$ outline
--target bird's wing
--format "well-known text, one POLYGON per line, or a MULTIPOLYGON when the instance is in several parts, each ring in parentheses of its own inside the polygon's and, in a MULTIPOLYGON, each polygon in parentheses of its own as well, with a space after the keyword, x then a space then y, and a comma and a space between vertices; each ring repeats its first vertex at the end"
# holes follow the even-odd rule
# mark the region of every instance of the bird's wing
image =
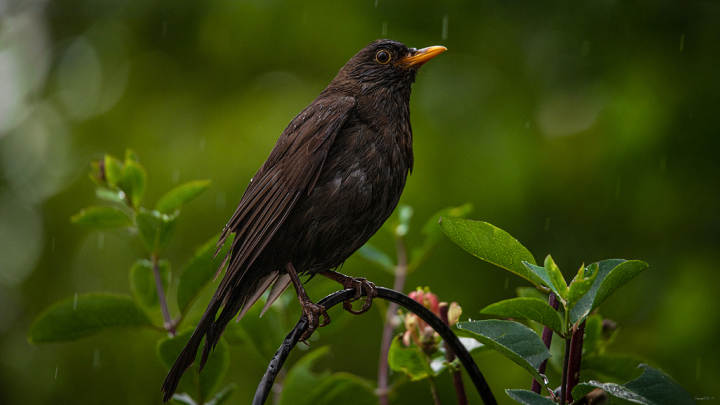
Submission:
POLYGON ((225 260, 228 265, 226 273, 219 287, 217 298, 226 298, 229 291, 240 284, 246 271, 254 262, 286 219, 301 196, 311 193, 319 176, 328 153, 336 135, 342 127, 355 105, 355 98, 348 96, 337 98, 320 98, 316 100, 291 121, 278 140, 269 157, 254 177, 245 192, 237 209, 224 229, 217 246, 222 246, 230 232, 235 234, 233 244, 225 260))

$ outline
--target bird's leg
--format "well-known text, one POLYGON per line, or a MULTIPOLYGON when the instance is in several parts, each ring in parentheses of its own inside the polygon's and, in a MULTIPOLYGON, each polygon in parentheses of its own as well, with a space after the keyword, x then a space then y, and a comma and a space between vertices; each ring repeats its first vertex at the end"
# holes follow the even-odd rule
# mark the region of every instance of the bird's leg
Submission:
POLYGON ((308 321, 308 327, 300 338, 301 341, 306 341, 318 327, 322 327, 328 325, 330 322, 330 318, 325 309, 324 306, 313 303, 308 296, 297 274, 293 265, 289 262, 286 266, 286 269, 296 290, 297 296, 304 314, 308 321), (324 318, 321 324, 320 322, 320 317, 324 318))
POLYGON ((343 308, 349 312, 358 315, 363 313, 369 310, 371 306, 373 298, 377 296, 377 289, 374 283, 371 282, 364 278, 356 278, 333 271, 326 271, 319 273, 324 276, 340 283, 346 289, 355 289, 355 295, 351 300, 344 301, 343 308), (366 294, 366 299, 361 309, 358 311, 353 310, 352 306, 352 302, 358 300, 362 295, 364 290, 366 294))

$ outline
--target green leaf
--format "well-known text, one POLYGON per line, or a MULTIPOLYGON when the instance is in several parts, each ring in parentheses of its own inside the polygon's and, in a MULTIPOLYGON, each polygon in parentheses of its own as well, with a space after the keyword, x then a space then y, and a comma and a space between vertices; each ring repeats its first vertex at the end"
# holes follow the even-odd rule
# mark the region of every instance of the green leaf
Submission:
POLYGON ((127 195, 133 207, 139 207, 145 192, 146 176, 145 169, 138 163, 129 159, 125 164, 121 177, 117 182, 117 187, 127 195))
POLYGON ((653 405, 685 405, 696 404, 691 395, 667 375, 660 371, 646 365, 640 365, 644 372, 637 378, 623 385, 593 381, 578 384, 572 392, 573 398, 580 399, 589 392, 596 388, 600 388, 612 397, 633 403, 653 405))
POLYGON ((513 298, 494 303, 481 310, 481 313, 491 315, 509 318, 520 318, 532 320, 540 323, 559 333, 564 333, 563 322, 559 313, 555 310, 544 300, 537 298, 513 298))
POLYGON ((549 398, 536 393, 532 391, 520 389, 506 389, 505 391, 508 396, 519 403, 526 405, 556 405, 556 403, 549 398))
POLYGON ((598 267, 597 274, 592 285, 585 295, 579 298, 577 302, 570 310, 570 318, 571 322, 575 323, 585 318, 590 312, 596 308, 611 294, 617 289, 648 267, 647 263, 641 261, 633 260, 628 261, 621 259, 608 259, 596 263, 598 267))
MULTIPOLYGON (((151 261, 144 259, 140 259, 131 267, 130 274, 130 284, 131 290, 136 301, 141 305, 147 307, 153 307, 159 305, 156 282, 151 261)), ((164 291, 166 291, 169 284, 171 275, 170 268, 170 263, 166 260, 160 260, 158 263, 158 269, 160 273, 164 291)))
POLYGON ((440 225, 445 235, 464 250, 476 257, 510 271, 524 278, 537 285, 542 284, 542 280, 524 266, 523 262, 535 263, 534 259, 529 251, 514 238, 503 230, 485 222, 458 218, 444 217, 440 219, 440 225))
POLYGON ((365 243, 357 252, 360 256, 372 263, 376 264, 383 269, 393 274, 394 274, 395 270, 395 266, 391 258, 386 254, 369 243, 365 243))
POLYGON ((104 168, 105 176, 107 183, 110 187, 116 187, 118 183, 122 177, 123 173, 123 164, 119 160, 108 154, 104 158, 104 168))
POLYGON ((526 370, 542 385, 546 385, 545 380, 537 371, 538 366, 546 359, 550 358, 550 353, 538 336, 533 330, 517 322, 501 320, 484 320, 480 321, 461 322, 457 324, 458 329, 469 332, 469 335, 502 354, 526 370))
POLYGON ((221 405, 229 399, 233 392, 237 390, 237 384, 231 383, 226 386, 221 390, 209 401, 204 404, 207 405, 221 405))
POLYGON ((98 187, 96 190, 96 196, 101 199, 111 202, 125 204, 125 195, 123 191, 119 190, 113 190, 106 188, 102 187, 98 187))
POLYGON ((550 255, 548 255, 545 260, 545 266, 541 267, 528 262, 523 262, 524 267, 532 274, 541 280, 541 284, 546 286, 552 290, 559 298, 561 302, 566 302, 568 294, 568 288, 566 283, 562 274, 550 255))
POLYGON ((174 188, 161 197, 156 206, 156 210, 162 213, 171 213, 179 209, 183 205, 200 195, 203 192, 209 188, 210 182, 209 180, 198 180, 188 182, 174 188))
POLYGON ((228 250, 232 244, 233 238, 231 234, 220 251, 215 257, 215 248, 220 235, 216 235, 201 246, 197 248, 192 258, 185 266, 180 275, 179 279, 177 295, 177 302, 182 314, 186 313, 196 297, 205 285, 214 277, 226 255, 228 250))
POLYGON ((84 209, 71 217, 71 222, 78 225, 99 229, 106 229, 131 226, 132 222, 131 219, 122 211, 116 208, 107 206, 92 206, 84 209))
POLYGON ((79 295, 57 302, 45 310, 33 323, 29 332, 29 339, 33 344, 42 343, 70 341, 95 334, 109 328, 122 327, 143 327, 152 326, 150 321, 143 311, 139 308, 129 296, 96 293, 79 295))
POLYGON ((128 148, 125 152, 125 161, 126 163, 130 161, 137 163, 139 163, 139 156, 133 150, 128 148))
POLYGON ((547 302, 548 300, 548 295, 542 292, 535 287, 530 287, 525 286, 516 288, 516 293, 518 297, 537 298, 541 299, 547 302))
POLYGON ((427 358, 417 346, 405 347, 400 338, 398 337, 392 340, 388 355, 388 365, 393 371, 402 372, 409 376, 412 381, 417 381, 434 375, 427 358))
POLYGON ((567 307, 571 308, 589 291, 597 276, 598 272, 598 266, 596 262, 587 267, 582 266, 570 284, 569 289, 567 307))
POLYGON ((312 351, 300 359, 290 370, 285 379, 279 405, 325 405, 346 404, 373 405, 377 404, 377 398, 374 393, 371 384, 359 377, 346 373, 337 373, 331 374, 327 371, 316 373, 310 370, 314 363, 328 353, 328 349, 324 347, 312 351))
MULTIPOLYGON (((184 374, 180 382, 178 391, 190 392, 202 403, 215 391, 228 369, 229 365, 229 353, 227 345, 223 339, 220 339, 214 350, 208 358, 207 362, 201 372, 198 372, 198 366, 196 361, 184 374)), ((159 357, 166 367, 170 368, 188 341, 193 331, 191 330, 173 337, 166 338, 158 342, 157 351, 159 357)))
POLYGON ((419 247, 412 249, 410 256, 410 261, 408 267, 410 271, 418 267, 427 257, 432 250, 439 242, 442 238, 443 233, 439 224, 440 218, 447 217, 462 218, 467 216, 473 209, 472 204, 468 203, 460 206, 444 208, 431 216, 422 228, 421 232, 425 237, 424 241, 419 247))
POLYGON ((164 214, 157 211, 149 211, 141 208, 136 217, 136 221, 141 239, 149 251, 153 253, 157 253, 161 249, 167 245, 175 228, 177 216, 176 214, 170 215, 164 214))

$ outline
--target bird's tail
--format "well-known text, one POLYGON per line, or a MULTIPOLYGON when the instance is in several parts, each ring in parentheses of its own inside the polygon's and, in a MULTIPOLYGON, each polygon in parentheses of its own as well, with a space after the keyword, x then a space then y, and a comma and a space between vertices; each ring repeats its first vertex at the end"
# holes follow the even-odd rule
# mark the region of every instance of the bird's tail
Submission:
POLYGON ((189 340, 171 368, 162 386, 163 397, 163 401, 167 402, 173 395, 185 370, 194 362, 197 351, 203 339, 214 323, 216 314, 220 307, 220 300, 214 296, 207 309, 189 340))
POLYGON ((200 362, 200 370, 204 366, 210 353, 216 346, 224 329, 236 314, 241 311, 238 320, 243 317, 248 310, 273 283, 276 283, 271 292, 263 312, 270 306, 289 285, 289 276, 280 274, 277 270, 261 276, 250 273, 245 275, 244 281, 227 299, 222 306, 223 298, 219 296, 220 290, 216 292, 191 337, 171 368, 162 386, 163 400, 168 401, 175 391, 184 372, 194 362, 200 345, 205 337, 205 343, 200 362), (216 316, 222 305, 220 316, 216 316))

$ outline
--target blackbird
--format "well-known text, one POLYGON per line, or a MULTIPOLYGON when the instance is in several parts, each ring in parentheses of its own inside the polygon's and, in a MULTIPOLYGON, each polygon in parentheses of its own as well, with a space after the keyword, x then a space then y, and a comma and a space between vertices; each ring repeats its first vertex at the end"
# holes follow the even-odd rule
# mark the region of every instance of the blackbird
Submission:
POLYGON ((365 279, 349 277, 333 271, 377 231, 396 207, 413 164, 412 135, 409 113, 411 86, 421 65, 446 50, 442 45, 420 49, 410 48, 399 42, 384 39, 372 42, 352 57, 314 101, 295 117, 282 133, 266 161, 251 180, 235 212, 223 230, 218 243, 218 250, 230 234, 236 235, 220 270, 227 264, 227 270, 193 334, 171 369, 162 387, 165 402, 172 396, 183 373, 193 362, 203 337, 205 341, 200 367, 204 364, 228 322, 239 312, 238 321, 267 289, 271 288, 263 313, 289 285, 293 284, 309 326, 301 340, 306 340, 316 328, 330 323, 325 308, 311 302, 303 287, 298 275, 323 275, 339 282, 346 288, 355 288, 357 300, 364 290, 368 297, 360 311, 355 312, 348 301, 343 307, 356 314, 367 310, 375 293, 374 285, 365 279))

